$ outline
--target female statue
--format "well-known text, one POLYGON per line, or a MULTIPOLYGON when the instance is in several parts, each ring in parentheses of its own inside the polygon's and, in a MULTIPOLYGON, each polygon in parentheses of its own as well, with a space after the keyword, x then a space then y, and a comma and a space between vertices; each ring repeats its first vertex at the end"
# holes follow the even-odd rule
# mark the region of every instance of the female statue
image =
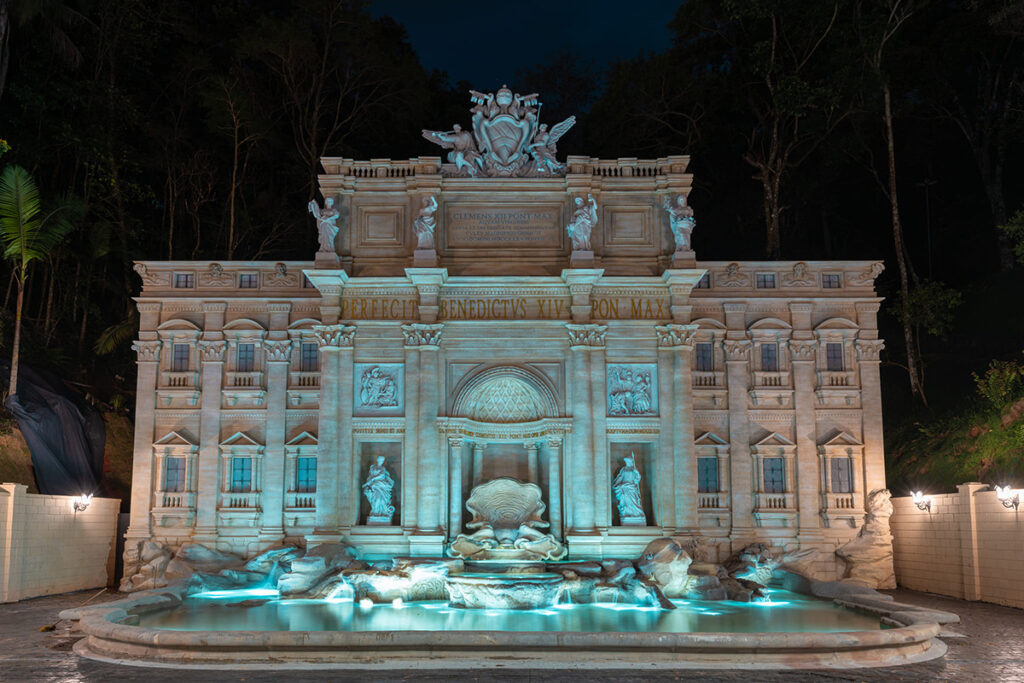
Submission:
POLYGON ((395 510, 391 502, 392 493, 395 482, 384 466, 385 456, 377 456, 375 464, 371 465, 367 478, 362 488, 371 508, 368 518, 368 524, 390 524, 395 510))
POLYGON ((646 525, 646 519, 642 504, 642 496, 640 487, 641 475, 635 464, 635 456, 632 454, 624 458, 625 465, 619 471, 613 483, 613 491, 617 502, 620 518, 623 525, 646 525))

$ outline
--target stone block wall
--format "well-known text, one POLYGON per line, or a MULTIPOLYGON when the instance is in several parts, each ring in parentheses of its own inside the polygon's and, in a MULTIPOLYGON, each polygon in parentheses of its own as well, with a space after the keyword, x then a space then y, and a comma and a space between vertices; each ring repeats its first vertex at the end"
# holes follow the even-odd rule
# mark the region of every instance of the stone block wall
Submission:
POLYGON ((1004 507, 994 491, 987 490, 987 485, 978 482, 959 485, 957 493, 930 496, 931 510, 918 510, 910 497, 893 498, 894 513, 891 519, 895 570, 898 582, 902 587, 971 600, 978 600, 1024 608, 1024 576, 1019 569, 1024 563, 1024 512, 1004 507))
POLYGON ((86 511, 75 513, 71 503, 74 497, 29 494, 25 485, 6 483, 0 485, 0 602, 13 602, 27 598, 105 586, 113 579, 117 520, 120 504, 118 499, 94 498, 86 511))

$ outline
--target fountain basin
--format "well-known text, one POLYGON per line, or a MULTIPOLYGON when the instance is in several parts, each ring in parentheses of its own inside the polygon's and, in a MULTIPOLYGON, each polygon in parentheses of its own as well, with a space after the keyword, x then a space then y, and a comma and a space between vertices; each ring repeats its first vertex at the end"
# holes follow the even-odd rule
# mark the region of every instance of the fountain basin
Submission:
POLYGON ((562 590, 562 577, 558 574, 544 572, 524 574, 494 573, 465 573, 447 576, 446 585, 452 606, 474 609, 536 609, 556 605, 562 590))

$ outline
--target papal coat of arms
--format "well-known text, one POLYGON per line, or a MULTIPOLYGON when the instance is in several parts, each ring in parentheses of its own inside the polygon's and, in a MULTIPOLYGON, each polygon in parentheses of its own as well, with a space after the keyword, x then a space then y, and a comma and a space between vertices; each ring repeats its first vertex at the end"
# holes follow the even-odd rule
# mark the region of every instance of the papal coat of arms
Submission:
POLYGON ((422 131, 425 138, 449 150, 448 159, 451 165, 442 169, 442 174, 461 176, 520 176, 561 175, 565 173, 565 166, 556 160, 556 143, 575 123, 575 117, 571 116, 548 130, 547 124, 538 124, 538 116, 541 105, 537 94, 521 95, 504 86, 495 93, 482 93, 471 90, 472 112, 472 133, 464 130, 457 124, 449 131, 422 131))

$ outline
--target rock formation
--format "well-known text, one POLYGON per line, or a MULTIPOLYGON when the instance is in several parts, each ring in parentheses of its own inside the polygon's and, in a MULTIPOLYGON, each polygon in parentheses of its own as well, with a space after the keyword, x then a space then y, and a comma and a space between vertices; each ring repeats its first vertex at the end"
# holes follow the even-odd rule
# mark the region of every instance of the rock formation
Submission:
POLYGON ((892 537, 889 522, 893 509, 890 499, 892 494, 886 489, 877 489, 869 493, 865 521, 855 538, 836 550, 836 555, 847 563, 846 573, 841 581, 855 583, 873 589, 896 589, 896 582, 893 565, 892 537))

